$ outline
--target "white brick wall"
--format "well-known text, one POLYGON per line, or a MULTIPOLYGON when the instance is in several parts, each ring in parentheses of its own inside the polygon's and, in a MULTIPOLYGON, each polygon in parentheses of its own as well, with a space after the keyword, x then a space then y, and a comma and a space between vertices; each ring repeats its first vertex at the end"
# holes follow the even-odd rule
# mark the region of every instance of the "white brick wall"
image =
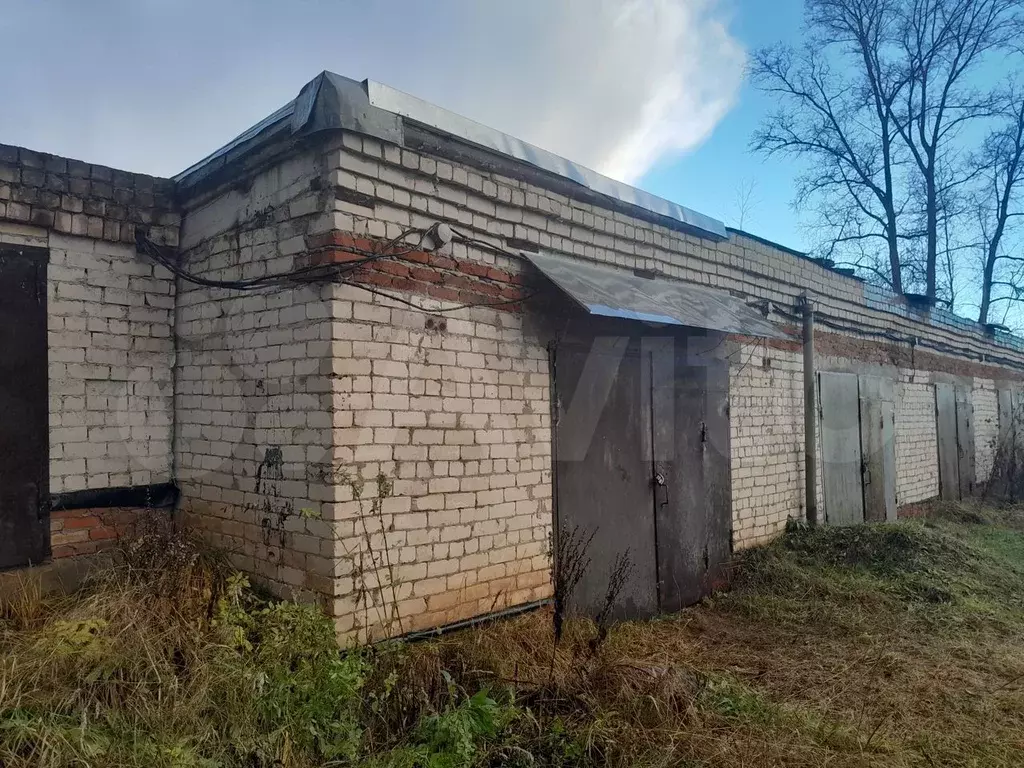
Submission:
MULTIPOLYGON (((353 472, 368 484, 370 496, 378 473, 394 480, 393 492, 377 515, 367 497, 334 505, 329 516, 352 524, 351 534, 338 540, 336 556, 346 569, 333 604, 338 630, 363 638, 429 627, 546 596, 549 591, 548 548, 551 520, 551 476, 550 386, 546 349, 524 329, 521 316, 480 307, 446 314, 444 331, 425 327, 430 315, 368 294, 359 288, 338 286, 333 297, 334 326, 334 465, 353 472)), ((417 299, 436 308, 445 305, 417 299)))
MULTIPOLYGON (((330 291, 313 285, 248 292, 181 283, 175 331, 179 337, 176 382, 177 429, 174 451, 186 517, 216 545, 230 552, 236 563, 282 595, 318 596, 329 605, 335 589, 334 539, 352 527, 334 522, 322 503, 336 498, 332 483, 315 472, 330 460, 333 428, 331 383, 332 315, 330 291)), ((183 221, 181 240, 189 270, 210 279, 239 280, 292 269, 304 247, 303 235, 316 223, 319 204, 310 182, 321 175, 319 156, 307 151, 256 173, 244 192, 235 187, 200 203, 191 203, 183 221)))
POLYGON ((802 353, 773 349, 761 344, 745 344, 732 356, 730 374, 730 405, 733 524, 733 543, 736 548, 743 548, 770 540, 783 529, 788 518, 804 518, 804 450, 802 353))
POLYGON ((895 428, 896 432, 897 504, 902 505, 916 502, 935 497, 938 493, 938 456, 935 405, 935 389, 927 373, 901 370, 896 390, 895 428))
MULTIPOLYGON (((866 305, 864 283, 736 232, 725 242, 714 242, 575 199, 499 173, 489 173, 347 133, 335 141, 327 160, 331 183, 375 199, 372 207, 336 201, 338 229, 380 237, 396 234, 405 226, 427 226, 442 218, 475 235, 500 244, 501 238, 514 237, 552 250, 630 268, 654 269, 673 277, 740 292, 751 298, 765 298, 792 309, 802 293, 811 292, 818 310, 835 319, 858 324, 877 333, 913 335, 926 342, 945 343, 972 353, 995 352, 1024 363, 1024 355, 974 334, 928 322, 909 312, 904 316, 866 305)), ((501 263, 503 258, 484 251, 472 257, 501 263)), ((463 258, 469 251, 457 244, 453 255, 463 258)))
POLYGON ((174 285, 169 273, 136 255, 134 247, 5 224, 0 226, 0 241, 48 248, 50 255, 47 273, 49 387, 50 407, 50 493, 167 482, 170 478, 172 407, 171 371, 174 353, 171 329, 174 285))

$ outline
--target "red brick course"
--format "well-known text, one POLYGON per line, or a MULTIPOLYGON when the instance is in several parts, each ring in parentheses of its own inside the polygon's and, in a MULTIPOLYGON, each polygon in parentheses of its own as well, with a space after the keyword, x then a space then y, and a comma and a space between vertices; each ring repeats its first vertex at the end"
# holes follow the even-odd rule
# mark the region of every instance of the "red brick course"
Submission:
MULTIPOLYGON (((815 355, 833 357, 854 361, 894 366, 910 370, 937 372, 997 380, 1024 380, 1024 372, 968 359, 944 355, 893 341, 875 341, 815 329, 815 355)), ((795 352, 802 350, 802 342, 799 338, 800 330, 793 325, 782 330, 797 338, 790 340, 764 339, 739 335, 730 335, 729 339, 746 344, 755 344, 772 349, 795 352)))
POLYGON ((526 297, 522 289, 522 275, 473 261, 460 260, 434 253, 415 250, 395 256, 381 257, 375 255, 382 246, 383 242, 338 231, 332 231, 308 238, 306 266, 351 265, 350 279, 355 282, 461 304, 486 304, 503 311, 522 312, 522 302, 526 297))
POLYGON ((101 508, 52 511, 50 517, 52 559, 92 554, 113 545, 120 539, 134 535, 143 516, 167 514, 166 511, 142 508, 101 508))

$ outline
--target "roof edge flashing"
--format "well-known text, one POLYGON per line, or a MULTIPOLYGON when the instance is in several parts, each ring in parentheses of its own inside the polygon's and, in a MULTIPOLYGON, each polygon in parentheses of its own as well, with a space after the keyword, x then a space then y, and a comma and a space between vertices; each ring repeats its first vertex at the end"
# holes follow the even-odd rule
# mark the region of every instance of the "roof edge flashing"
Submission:
POLYGON ((365 83, 370 104, 448 136, 530 165, 576 183, 598 194, 654 213, 721 240, 728 240, 728 233, 724 224, 718 220, 608 177, 591 169, 529 143, 389 86, 368 79, 365 83))

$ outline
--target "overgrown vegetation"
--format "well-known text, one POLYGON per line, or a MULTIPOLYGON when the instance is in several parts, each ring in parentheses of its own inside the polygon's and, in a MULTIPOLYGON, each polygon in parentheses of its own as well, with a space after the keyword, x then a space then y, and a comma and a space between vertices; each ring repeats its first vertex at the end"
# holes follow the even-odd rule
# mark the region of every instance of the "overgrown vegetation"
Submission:
POLYGON ((29 582, 0 601, 0 766, 274 766, 365 765, 380 768, 455 768, 475 766, 762 766, 1019 766, 1024 759, 1024 510, 943 504, 925 519, 882 525, 826 529, 791 528, 775 545, 749 553, 737 564, 733 590, 671 618, 598 627, 591 620, 567 617, 556 645, 551 613, 540 612, 423 642, 338 652, 331 625, 314 607, 269 600, 185 539, 151 534, 125 550, 122 561, 70 597, 46 598, 29 582))

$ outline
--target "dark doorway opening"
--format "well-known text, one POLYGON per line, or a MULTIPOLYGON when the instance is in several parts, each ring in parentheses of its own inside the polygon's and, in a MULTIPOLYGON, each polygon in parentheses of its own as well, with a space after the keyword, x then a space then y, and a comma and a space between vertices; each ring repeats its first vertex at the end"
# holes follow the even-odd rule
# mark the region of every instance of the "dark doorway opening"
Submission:
POLYGON ((0 247, 0 569, 39 563, 49 556, 49 466, 46 268, 49 254, 43 249, 0 247))

